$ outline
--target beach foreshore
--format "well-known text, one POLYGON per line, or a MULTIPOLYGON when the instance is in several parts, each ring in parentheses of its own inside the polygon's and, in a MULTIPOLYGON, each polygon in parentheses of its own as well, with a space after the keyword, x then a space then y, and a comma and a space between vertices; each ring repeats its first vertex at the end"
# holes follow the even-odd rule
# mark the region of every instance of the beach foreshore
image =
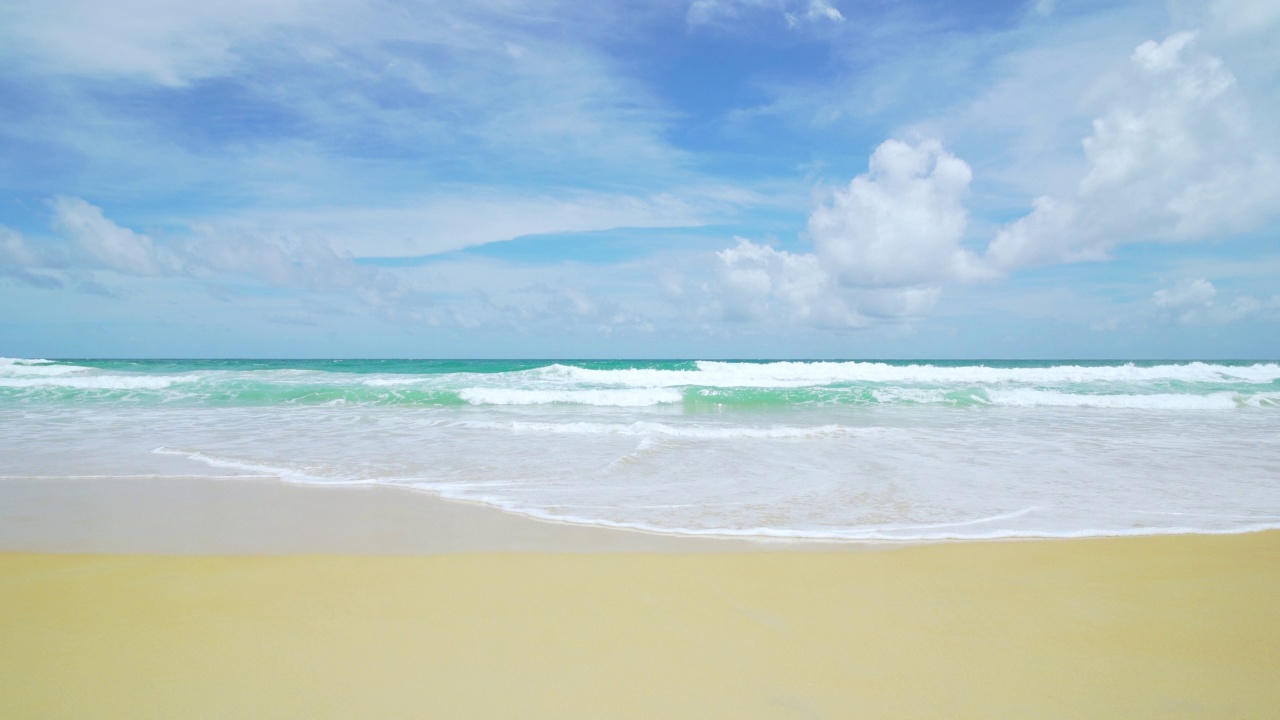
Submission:
POLYGON ((1280 533, 894 545, 838 545, 835 552, 793 552, 811 545, 670 537, 539 522, 493 510, 390 489, 294 487, 266 479, 0 479, 0 717, 45 718, 420 718, 874 717, 879 718, 1265 718, 1280 704, 1280 533))
POLYGON ((823 543, 675 535, 540 520, 480 504, 442 499, 425 491, 386 485, 323 485, 286 483, 275 477, 211 476, 0 477, 0 551, 197 555, 314 554, 411 555, 471 552, 730 552, 766 549, 824 549, 868 547, 865 543, 823 543))

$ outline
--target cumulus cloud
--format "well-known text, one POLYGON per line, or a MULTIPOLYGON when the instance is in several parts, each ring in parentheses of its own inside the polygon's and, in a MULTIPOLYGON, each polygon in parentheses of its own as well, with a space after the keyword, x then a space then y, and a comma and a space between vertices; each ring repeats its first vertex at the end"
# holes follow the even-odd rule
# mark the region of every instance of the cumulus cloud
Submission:
POLYGON ((814 324, 853 326, 869 323, 872 319, 914 317, 928 312, 937 301, 943 284, 975 281, 990 277, 976 256, 962 245, 969 217, 963 203, 972 175, 968 164, 946 151, 937 140, 924 140, 914 145, 891 139, 878 146, 870 159, 868 172, 853 179, 847 188, 838 188, 811 214, 808 227, 816 252, 792 254, 738 238, 738 246, 718 252, 717 280, 712 290, 725 316, 734 319, 761 319, 771 315, 814 324))
POLYGON ((858 287, 900 287, 951 279, 975 279, 983 274, 973 254, 960 245, 969 219, 963 203, 972 175, 969 165, 945 150, 937 140, 927 140, 914 145, 891 139, 880 145, 869 160, 869 172, 853 179, 846 190, 838 190, 810 216, 808 228, 824 266, 840 278, 843 284, 858 287))
POLYGON ((1238 89, 1236 79, 1220 58, 1198 48, 1198 33, 1184 32, 1140 44, 1131 55, 1129 72, 1115 87, 1109 110, 1093 121, 1093 133, 1082 142, 1089 170, 1068 197, 1039 197, 1029 214, 999 230, 984 256, 992 268, 1007 272, 1025 266, 1105 259, 1120 244, 1144 241, 1189 241, 1234 234, 1254 228, 1280 212, 1280 161, 1272 131, 1255 114, 1247 96, 1238 89))
POLYGON ((761 320, 777 315, 797 321, 821 324, 851 325, 860 324, 860 318, 846 307, 831 276, 823 268, 818 257, 812 254, 795 254, 754 243, 743 238, 735 238, 737 245, 717 252, 717 274, 713 292, 722 317, 733 321, 761 320))
MULTIPOLYGON (((1199 32, 1182 32, 1139 44, 1130 55, 1126 74, 1099 83, 1105 111, 1093 121, 1093 132, 1082 141, 1087 168, 1071 194, 1037 197, 1028 214, 999 229, 980 255, 964 246, 969 217, 964 203, 973 174, 968 164, 931 139, 914 144, 889 139, 874 151, 867 172, 834 192, 811 214, 807 228, 815 246, 813 255, 788 255, 750 244, 719 253, 722 270, 718 287, 740 314, 757 317, 767 308, 806 321, 818 316, 812 308, 823 301, 854 310, 847 317, 906 316, 927 312, 945 285, 990 280, 1030 266, 1107 259, 1115 248, 1126 243, 1188 241, 1222 238, 1257 228, 1280 214, 1280 148, 1256 93, 1244 92, 1222 58, 1201 48, 1199 32), (779 293, 777 287, 803 286, 806 291, 779 293)), ((1164 316, 1179 322, 1230 321, 1258 314, 1268 303, 1243 296, 1230 303, 1215 303, 1213 284, 1203 280, 1158 291, 1153 300, 1164 316)))

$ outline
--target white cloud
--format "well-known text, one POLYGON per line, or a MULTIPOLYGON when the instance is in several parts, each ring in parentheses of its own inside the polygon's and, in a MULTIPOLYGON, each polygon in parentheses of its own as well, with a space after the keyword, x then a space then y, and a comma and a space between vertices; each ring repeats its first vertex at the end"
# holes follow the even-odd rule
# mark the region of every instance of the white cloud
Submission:
POLYGON ((652 319, 653 310, 670 317, 671 307, 655 304, 649 266, 643 263, 590 264, 562 263, 549 271, 547 267, 504 261, 487 256, 461 255, 399 270, 396 274, 410 285, 431 287, 437 303, 423 312, 427 323, 477 329, 503 329, 526 337, 539 337, 548 340, 568 334, 609 334, 619 331, 652 332, 655 328, 652 319))
POLYGON ((645 196, 592 193, 533 194, 476 189, 472 192, 431 196, 392 207, 334 207, 302 211, 244 212, 207 219, 207 225, 228 231, 245 230, 253 234, 326 237, 334 249, 361 257, 400 257, 436 254, 518 237, 551 233, 582 232, 624 228, 685 227, 702 225, 731 215, 740 207, 762 201, 753 194, 721 187, 697 187, 645 196))
POLYGON ((1264 38, 1259 48, 1274 59, 1280 59, 1280 48, 1276 47, 1274 42, 1269 42, 1264 39, 1280 25, 1280 4, 1272 2, 1253 0, 1216 0, 1209 5, 1208 12, 1209 28, 1216 33, 1221 33, 1224 37, 1238 40, 1242 38, 1264 38))
POLYGON ((837 23, 843 22, 845 18, 837 9, 826 0, 810 0, 803 13, 789 12, 784 15, 789 27, 796 28, 803 22, 814 22, 825 21, 837 23))
MULTIPOLYGON (((606 7, 564 13, 561 2, 489 0, 473 3, 306 0, 229 1, 194 6, 184 0, 123 0, 108 7, 66 0, 20 1, 0 7, 0 60, 7 60, 4 74, 53 89, 41 114, 0 118, 0 130, 77 158, 77 176, 62 192, 90 197, 217 195, 217 210, 165 217, 164 210, 135 212, 142 222, 167 226, 202 223, 217 234, 322 238, 335 252, 366 256, 410 256, 443 252, 528 235, 635 227, 695 226, 724 219, 761 198, 706 179, 687 168, 688 154, 666 141, 667 112, 642 83, 619 70, 592 42, 631 10, 606 7), (203 107, 192 118, 135 110, 134 99, 145 109, 209 90, 213 76, 225 79, 213 88, 273 121, 242 126, 238 105, 207 139, 202 130, 203 107)), ((161 259, 145 237, 123 233, 94 235, 97 244, 116 236, 121 248, 99 248, 130 273, 156 273, 161 259)))
POLYGON ((2 56, 19 59, 52 74, 76 74, 103 77, 115 76, 138 77, 166 86, 182 86, 194 80, 227 72, 236 64, 239 43, 275 25, 303 23, 327 14, 325 1, 291 0, 225 0, 199 4, 182 0, 125 0, 108 3, 83 2, 78 0, 16 0, 0 11, 0 37, 4 37, 2 56))
POLYGON ((773 315, 793 321, 824 325, 852 326, 869 323, 869 318, 904 318, 925 315, 937 301, 943 284, 975 281, 990 277, 972 253, 961 245, 968 219, 963 201, 972 175, 967 164, 947 152, 937 140, 926 140, 914 145, 892 139, 880 145, 869 160, 869 172, 855 178, 846 189, 837 189, 810 215, 809 230, 816 252, 794 254, 738 239, 738 246, 718 252, 718 280, 710 289, 725 316, 735 319, 762 319, 773 315))
POLYGON ((37 268, 44 264, 40 255, 26 243, 21 234, 10 228, 0 225, 0 277, 7 277, 29 286, 42 289, 61 288, 64 284, 61 278, 46 273, 32 272, 30 268, 37 268))
POLYGON ((37 263, 37 257, 33 250, 29 248, 21 234, 10 228, 0 225, 0 265, 23 266, 30 266, 37 263))
POLYGON ((838 190, 810 216, 808 227, 824 267, 838 277, 843 284, 858 287, 902 287, 953 279, 979 279, 983 274, 971 252, 960 246, 969 218, 963 203, 972 175, 968 164, 947 152, 937 140, 925 140, 913 146, 895 139, 881 143, 870 159, 869 172, 854 178, 846 190, 838 190))
POLYGON ((64 193, 98 197, 127 188, 138 193, 215 192, 243 206, 278 206, 299 200, 312 207, 366 206, 391 194, 440 189, 439 203, 451 202, 462 183, 563 195, 585 187, 621 187, 646 198, 703 181, 690 167, 690 154, 667 141, 671 114, 645 84, 624 71, 594 43, 631 11, 613 6, 569 11, 560 0, 484 0, 472 3, 309 0, 226 1, 194 5, 184 0, 126 0, 109 4, 56 0, 45 3, 21 0, 0 6, 0 74, 41 90, 35 112, 4 113, 0 131, 75 157, 78 171, 64 193))
POLYGON ((1006 271, 1032 265, 1105 259, 1118 245, 1142 241, 1184 241, 1226 236, 1254 228, 1280 212, 1280 162, 1274 138, 1220 58, 1197 49, 1196 33, 1177 33, 1160 42, 1147 41, 1134 50, 1128 75, 1110 89, 1110 109, 1093 121, 1093 132, 1083 143, 1088 170, 1070 197, 1038 197, 1031 213, 999 230, 985 256, 993 268, 1006 271))
POLYGON ((1156 306, 1164 309, 1175 310, 1211 305, 1217 292, 1212 283, 1205 279, 1193 279, 1169 288, 1157 290, 1153 294, 1152 298, 1156 306))
POLYGON ((196 227, 196 232, 181 244, 187 274, 197 277, 208 278, 230 275, 256 279, 274 287, 297 288, 321 292, 352 290, 366 294, 366 299, 375 300, 380 292, 396 293, 395 283, 375 268, 357 265, 351 256, 337 252, 323 239, 312 237, 284 236, 275 237, 216 231, 206 227, 196 227))
POLYGON ((689 25, 719 24, 732 20, 749 10, 770 10, 781 14, 788 27, 795 28, 804 23, 826 22, 839 23, 845 20, 841 12, 828 0, 753 0, 694 0, 690 5, 686 18, 689 25))
POLYGON ((52 202, 54 228, 71 239, 81 251, 102 267, 126 274, 142 276, 154 276, 179 273, 182 269, 179 259, 166 249, 157 247, 151 238, 120 226, 105 218, 100 208, 94 206, 79 198, 69 197, 57 197, 52 202))
POLYGON ((1158 320, 1186 325, 1203 324, 1227 324, 1253 319, 1276 319, 1280 309, 1280 295, 1264 300, 1245 294, 1237 295, 1228 302, 1219 302, 1219 291, 1207 278, 1182 280, 1168 288, 1159 289, 1152 294, 1152 301, 1155 306, 1158 320))
POLYGON ((738 245, 716 252, 718 262, 716 283, 712 288, 722 316, 731 320, 764 320, 776 316, 799 322, 839 325, 858 325, 862 321, 845 306, 830 275, 823 269, 818 258, 811 254, 794 254, 751 242, 742 238, 736 238, 738 245))
POLYGON ((154 237, 114 222, 99 207, 75 197, 60 197, 50 203, 54 211, 51 226, 71 243, 43 242, 39 253, 17 233, 0 228, 0 275, 36 287, 72 287, 80 291, 110 296, 135 294, 144 288, 129 278, 198 280, 216 298, 233 303, 243 294, 236 287, 271 287, 294 291, 286 294, 304 305, 317 296, 338 295, 355 299, 376 316, 393 321, 467 327, 505 327, 524 332, 543 327, 610 333, 619 328, 651 333, 656 327, 643 309, 654 301, 648 265, 581 266, 567 262, 554 272, 562 277, 552 281, 545 267, 503 263, 468 257, 400 268, 365 265, 319 230, 323 223, 289 232, 225 223, 196 223, 183 231, 175 221, 163 236, 154 237))
MULTIPOLYGON (((28 252, 22 259, 32 268, 100 269, 137 277, 184 277, 210 281, 242 281, 320 293, 348 292, 369 306, 404 319, 412 319, 429 301, 426 294, 403 285, 397 278, 378 268, 358 265, 351 255, 335 251, 326 240, 319 237, 251 234, 196 225, 191 232, 162 245, 149 236, 118 225, 104 215, 101 209, 79 198, 60 197, 53 200, 53 228, 73 241, 74 253, 53 263, 28 252)), ((90 277, 81 277, 78 284, 102 288, 90 277)))

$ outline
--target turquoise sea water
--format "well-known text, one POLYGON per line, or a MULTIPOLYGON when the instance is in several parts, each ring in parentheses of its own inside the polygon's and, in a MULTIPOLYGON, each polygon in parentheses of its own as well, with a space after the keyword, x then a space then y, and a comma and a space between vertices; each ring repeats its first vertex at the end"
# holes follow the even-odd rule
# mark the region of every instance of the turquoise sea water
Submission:
POLYGON ((1280 525, 1280 364, 1273 361, 1200 362, 950 361, 846 362, 438 360, 0 360, 0 475, 270 474, 301 483, 394 483, 540 517, 674 532, 901 539, 1244 531, 1280 525))
POLYGON ((1280 406, 1280 371, 1275 363, 1216 361, 1212 363, 1000 361, 781 362, 452 360, 74 360, 57 362, 0 364, 0 400, 56 402, 122 401, 227 406, 336 403, 440 406, 478 404, 611 404, 643 405, 679 403, 691 411, 744 407, 776 407, 822 405, 939 404, 957 407, 997 404, 1183 407, 1280 406), (534 392, 560 393, 539 398, 534 392))

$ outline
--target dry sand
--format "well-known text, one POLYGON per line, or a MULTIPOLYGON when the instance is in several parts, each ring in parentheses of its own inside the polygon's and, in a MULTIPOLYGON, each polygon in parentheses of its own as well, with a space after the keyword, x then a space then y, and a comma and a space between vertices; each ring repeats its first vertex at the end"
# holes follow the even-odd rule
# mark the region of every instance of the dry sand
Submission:
MULTIPOLYGON (((0 718, 765 718, 1270 718, 1280 705, 1280 532, 1239 535, 920 545, 881 552, 708 552, 706 543, 680 544, 681 552, 580 553, 561 545, 553 552, 469 552, 392 557, 345 555, 150 555, 7 552, 0 555, 0 718)), ((59 510, 0 483, 0 517, 9 522, 23 506, 28 529, 54 526, 59 510)), ((359 521, 332 509, 311 518, 337 524, 351 544, 327 552, 357 552, 374 546, 350 538, 384 536, 357 525, 382 519, 371 511, 359 521)), ((329 502, 349 506, 359 494, 317 490, 329 502)), ((177 548, 186 528, 164 526, 177 548)), ((221 481, 236 494, 260 485, 221 481)), ((0 547, 12 550, 15 533, 6 529, 0 547)), ((130 542, 154 542, 157 526, 130 542)), ((98 489, 108 495, 126 481, 111 481, 98 489)), ((232 516, 246 504, 227 499, 232 516)))

